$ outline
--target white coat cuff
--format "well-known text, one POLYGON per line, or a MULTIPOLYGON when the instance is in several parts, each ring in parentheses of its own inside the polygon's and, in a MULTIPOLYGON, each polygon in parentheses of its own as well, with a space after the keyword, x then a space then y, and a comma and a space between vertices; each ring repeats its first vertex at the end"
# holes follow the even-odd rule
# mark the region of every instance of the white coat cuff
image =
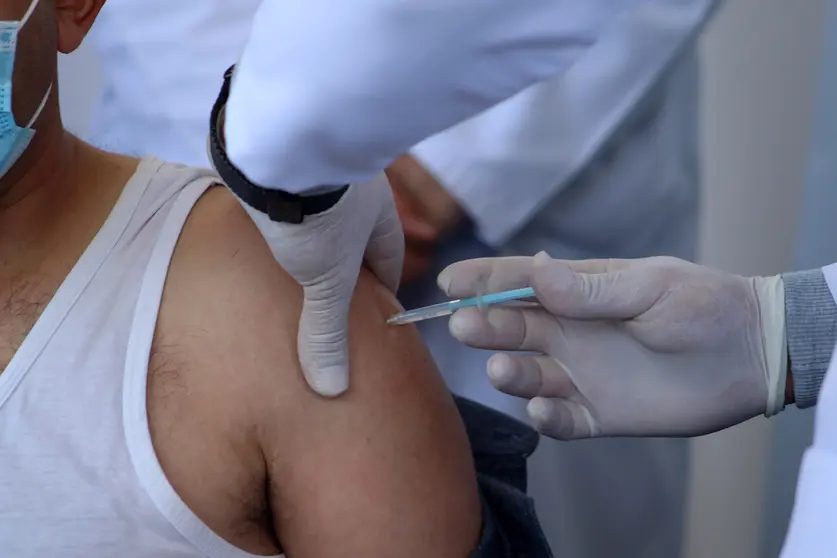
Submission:
POLYGON ((474 223, 481 241, 495 248, 501 246, 523 228, 556 191, 559 171, 554 164, 539 164, 524 160, 516 161, 471 157, 452 147, 451 142, 446 140, 444 133, 429 139, 414 147, 411 153, 459 203, 461 207, 474 223))

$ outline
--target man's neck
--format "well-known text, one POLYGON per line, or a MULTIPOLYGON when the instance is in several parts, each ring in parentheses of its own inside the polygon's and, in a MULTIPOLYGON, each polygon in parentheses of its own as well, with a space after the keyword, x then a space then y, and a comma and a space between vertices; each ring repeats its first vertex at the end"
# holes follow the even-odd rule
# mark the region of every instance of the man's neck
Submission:
POLYGON ((36 124, 36 132, 29 146, 8 173, 0 179, 0 221, 17 205, 36 191, 54 182, 55 177, 59 175, 71 152, 71 148, 74 138, 64 130, 57 107, 49 104, 42 116, 36 124))
POLYGON ((0 180, 0 255, 9 240, 18 242, 44 230, 43 223, 50 217, 49 210, 59 187, 72 178, 77 152, 77 140, 63 129, 56 107, 48 107, 37 124, 36 132, 30 144, 10 170, 0 180))
POLYGON ((77 251, 84 248, 107 217, 125 182, 133 172, 130 159, 122 158, 99 151, 66 132, 56 114, 38 125, 36 134, 30 146, 9 173, 0 180, 0 264, 11 262, 23 269, 39 265, 46 258, 52 259, 64 252, 77 256, 77 251))
POLYGON ((0 372, 6 366, 44 309, 109 215, 124 186, 136 169, 136 159, 104 153, 86 144, 60 128, 50 130, 48 125, 41 124, 32 143, 18 162, 0 182, 0 301, 0 372))

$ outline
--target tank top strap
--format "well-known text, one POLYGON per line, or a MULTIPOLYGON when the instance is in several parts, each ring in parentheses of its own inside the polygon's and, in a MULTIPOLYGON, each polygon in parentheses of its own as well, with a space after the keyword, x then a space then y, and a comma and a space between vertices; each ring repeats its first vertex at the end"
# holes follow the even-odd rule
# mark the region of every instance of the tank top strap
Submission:
POLYGON ((133 236, 130 231, 147 197, 153 177, 159 168, 158 162, 154 160, 141 160, 135 173, 126 184, 109 216, 62 283, 0 377, 0 407, 9 398, 45 349, 66 318, 110 256, 126 242, 126 238, 133 236))
POLYGON ((127 350, 123 395, 123 424, 126 443, 139 480, 159 511, 181 535, 207 556, 213 558, 250 558, 254 556, 235 547, 216 534, 193 513, 178 495, 168 480, 154 450, 147 416, 147 372, 159 312, 168 271, 178 239, 192 209, 206 190, 218 182, 216 176, 200 176, 180 191, 174 200, 160 232, 142 281, 127 350))

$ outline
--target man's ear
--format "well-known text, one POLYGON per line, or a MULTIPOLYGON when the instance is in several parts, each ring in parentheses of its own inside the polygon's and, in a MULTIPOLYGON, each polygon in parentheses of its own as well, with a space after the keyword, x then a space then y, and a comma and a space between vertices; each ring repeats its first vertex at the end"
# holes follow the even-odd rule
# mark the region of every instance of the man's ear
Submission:
POLYGON ((105 0, 54 0, 58 35, 58 50, 62 53, 67 54, 72 52, 78 48, 90 29, 104 4, 105 0))

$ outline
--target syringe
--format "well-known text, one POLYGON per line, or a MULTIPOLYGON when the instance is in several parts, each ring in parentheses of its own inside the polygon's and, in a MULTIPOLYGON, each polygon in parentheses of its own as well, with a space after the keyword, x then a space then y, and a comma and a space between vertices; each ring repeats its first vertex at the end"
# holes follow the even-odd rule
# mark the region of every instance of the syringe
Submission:
POLYGON ((481 307, 488 306, 536 297, 532 288, 523 288, 465 299, 460 299, 406 311, 391 317, 386 322, 391 325, 403 325, 440 317, 448 316, 460 309, 470 307, 481 307))

